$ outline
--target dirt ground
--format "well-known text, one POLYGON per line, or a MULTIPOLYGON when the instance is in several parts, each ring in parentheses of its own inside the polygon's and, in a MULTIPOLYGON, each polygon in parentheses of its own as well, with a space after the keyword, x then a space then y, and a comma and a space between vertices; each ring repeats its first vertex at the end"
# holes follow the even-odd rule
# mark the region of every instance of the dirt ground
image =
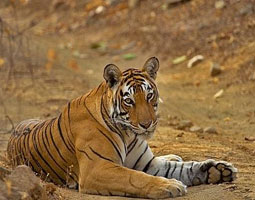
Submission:
MULTIPOLYGON (((162 3, 162 1, 144 0, 133 8, 128 7, 127 1, 108 1, 114 3, 108 4, 101 0, 87 1, 44 1, 34 0, 27 3, 10 4, 5 0, 0 7, 1 28, 6 34, 1 32, 0 61, 0 166, 9 168, 6 158, 6 147, 12 126, 27 118, 49 118, 58 114, 63 106, 71 99, 80 96, 99 84, 103 79, 102 73, 105 65, 109 63, 114 63, 122 69, 130 67, 141 67, 149 56, 157 56, 160 61, 160 70, 157 81, 162 101, 160 105, 160 122, 154 138, 149 142, 155 155, 176 154, 180 156, 185 160, 196 160, 201 161, 207 159, 225 160, 234 164, 238 169, 238 179, 231 184, 205 185, 188 188, 188 194, 180 199, 216 200, 243 199, 250 200, 255 199, 255 56, 255 0, 232 0, 218 1, 194 0, 173 4, 162 3), (189 127, 182 125, 187 120, 202 128, 211 127, 215 128, 218 133, 192 132, 189 127), (204 60, 187 69, 188 60, 197 55, 204 55, 204 60), (221 73, 215 76, 210 76, 210 69, 213 64, 221 67, 221 73), (218 98, 213 97, 220 90, 224 91, 218 98), (217 2, 223 2, 222 7, 218 7, 217 2), (99 6, 103 6, 103 11, 99 12, 99 6), (11 34, 10 43, 6 42, 11 34)), ((117 197, 105 197, 80 194, 77 191, 59 187, 51 199, 128 199, 117 197)))

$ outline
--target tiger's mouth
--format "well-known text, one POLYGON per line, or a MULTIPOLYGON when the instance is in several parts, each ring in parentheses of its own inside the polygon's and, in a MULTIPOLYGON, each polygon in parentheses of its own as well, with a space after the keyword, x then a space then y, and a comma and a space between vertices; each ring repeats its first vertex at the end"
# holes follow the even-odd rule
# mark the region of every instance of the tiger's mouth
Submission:
POLYGON ((127 134, 133 134, 144 139, 148 139, 152 137, 154 133, 158 123, 158 120, 157 120, 153 122, 151 127, 147 129, 142 129, 125 121, 121 119, 115 118, 112 119, 115 125, 120 126, 123 131, 126 131, 127 134))
POLYGON ((146 138, 150 138, 153 134, 154 133, 156 128, 157 122, 156 122, 154 126, 146 130, 142 130, 137 127, 133 127, 132 125, 128 125, 125 123, 126 124, 120 123, 119 123, 124 131, 129 131, 137 136, 142 136, 146 138))

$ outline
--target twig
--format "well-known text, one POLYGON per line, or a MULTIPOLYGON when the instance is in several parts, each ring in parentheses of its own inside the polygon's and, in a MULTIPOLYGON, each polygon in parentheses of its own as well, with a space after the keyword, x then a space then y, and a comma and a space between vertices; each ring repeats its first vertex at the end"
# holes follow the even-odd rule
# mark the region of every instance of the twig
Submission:
POLYGON ((8 119, 12 126, 12 129, 6 133, 11 133, 15 128, 14 124, 11 118, 7 115, 5 117, 8 119))

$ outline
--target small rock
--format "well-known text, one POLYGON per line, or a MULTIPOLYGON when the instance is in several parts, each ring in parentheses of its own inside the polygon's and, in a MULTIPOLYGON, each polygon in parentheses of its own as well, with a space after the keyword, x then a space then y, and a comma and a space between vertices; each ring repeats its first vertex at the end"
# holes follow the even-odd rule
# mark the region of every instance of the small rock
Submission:
POLYGON ((184 120, 180 121, 178 126, 177 129, 182 130, 187 129, 185 128, 189 128, 194 124, 189 120, 184 120))
POLYGON ((48 184, 44 185, 45 191, 46 189, 47 194, 49 194, 53 195, 54 193, 57 189, 56 185, 55 185, 52 183, 46 183, 48 184))
POLYGON ((102 13, 105 9, 105 7, 104 6, 100 6, 96 8, 95 13, 98 14, 102 13))
POLYGON ((40 200, 46 200, 48 199, 46 193, 46 192, 42 186, 41 187, 40 179, 37 177, 35 175, 30 168, 24 165, 20 165, 13 170, 11 174, 5 177, 5 182, 0 181, 0 197, 3 197, 3 199, 13 200, 20 199, 27 199, 31 200, 35 199, 40 200))
POLYGON ((210 75, 213 77, 219 75, 222 71, 220 65, 216 63, 212 63, 210 70, 210 75))
POLYGON ((234 184, 232 185, 227 186, 224 190, 234 191, 234 189, 235 191, 238 187, 234 184))
POLYGON ((89 75, 95 74, 93 73, 95 72, 91 69, 90 69, 85 72, 89 75))
POLYGON ((254 81, 255 81, 255 70, 253 73, 249 78, 249 80, 254 81))
POLYGON ((166 3, 171 4, 179 3, 180 2, 184 0, 166 0, 166 3))
POLYGON ((140 0, 128 0, 128 4, 129 8, 133 9, 134 8, 138 5, 139 1, 140 0))
POLYGON ((204 129, 204 133, 206 133, 217 134, 217 130, 213 127, 207 127, 205 128, 204 129))
POLYGON ((11 171, 5 168, 1 167, 0 168, 0 180, 4 180, 5 176, 11 173, 11 171))
POLYGON ((193 126, 190 128, 190 132, 195 132, 202 133, 203 131, 203 129, 201 127, 197 126, 193 126))
POLYGON ((175 65, 179 64, 185 61, 187 58, 184 54, 183 56, 178 57, 173 60, 172 63, 175 65))
POLYGON ((245 140, 248 141, 253 141, 251 142, 255 141, 255 137, 245 137, 245 140))
POLYGON ((171 8, 171 6, 174 6, 179 4, 182 3, 189 1, 191 0, 165 0, 164 2, 166 3, 162 5, 164 5, 165 6, 165 10, 167 8, 171 8))
POLYGON ((65 44, 61 43, 61 45, 60 43, 58 47, 60 47, 58 48, 62 50, 66 48, 65 44))
POLYGON ((81 54, 78 50, 74 50, 76 51, 73 51, 72 55, 75 57, 83 59, 87 57, 87 54, 81 54))
POLYGON ((253 14, 254 10, 254 8, 253 4, 249 3, 251 4, 245 4, 245 6, 244 7, 240 9, 239 13, 242 15, 248 15, 253 14))
POLYGON ((182 133, 179 133, 175 136, 178 137, 183 137, 184 133, 185 132, 180 132, 182 133))
POLYGON ((221 0, 219 0, 215 2, 215 8, 218 9, 223 9, 226 5, 225 1, 221 0))

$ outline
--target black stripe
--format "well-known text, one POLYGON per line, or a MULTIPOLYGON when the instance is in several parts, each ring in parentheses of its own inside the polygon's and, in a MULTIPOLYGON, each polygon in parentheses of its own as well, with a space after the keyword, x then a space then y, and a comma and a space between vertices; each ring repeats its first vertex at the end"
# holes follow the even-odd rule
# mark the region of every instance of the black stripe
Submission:
POLYGON ((96 122, 100 124, 99 122, 90 111, 87 106, 86 103, 86 99, 85 99, 83 104, 86 109, 90 115, 96 122))
MULTIPOLYGON (((129 89, 133 87, 137 84, 135 82, 129 86, 128 89, 129 90, 131 90, 129 89)), ((135 92, 135 87, 134 89, 134 94, 135 92)))
MULTIPOLYGON (((50 157, 59 168, 66 174, 67 174, 66 170, 63 169, 54 158, 49 150, 49 147, 47 147, 43 136, 44 135, 48 136, 47 135, 47 130, 48 126, 50 123, 46 126, 45 130, 45 134, 42 134, 42 138, 43 144, 45 148, 43 149, 47 149, 46 150, 50 157)), ((76 180, 78 180, 78 178, 76 174, 73 174, 76 176, 76 180)), ((70 176, 74 181, 74 179, 70 174, 70 176)))
POLYGON ((123 83, 127 82, 127 80, 133 77, 133 74, 130 74, 123 79, 123 83))
POLYGON ((134 143, 137 138, 137 136, 136 134, 134 138, 128 146, 127 148, 129 149, 130 147, 133 143, 133 141, 134 143))
POLYGON ((171 177, 173 177, 173 174, 176 169, 177 165, 177 162, 175 162, 175 165, 173 170, 171 174, 171 177))
POLYGON ((68 132, 66 124, 66 120, 64 120, 64 124, 67 137, 67 142, 71 149, 73 154, 75 154, 75 149, 74 145, 69 136, 69 132, 68 132))
POLYGON ((112 162, 114 162, 114 161, 101 155, 94 150, 90 147, 89 147, 92 152, 99 157, 105 160, 112 162))
POLYGON ((60 123, 61 122, 62 114, 62 112, 59 116, 58 120, 57 121, 58 131, 62 140, 64 143, 64 144, 69 151, 73 154, 73 153, 72 149, 68 146, 64 138, 60 123))
MULTIPOLYGON (((66 183, 64 179, 61 178, 58 174, 52 167, 44 158, 40 152, 38 148, 36 140, 36 135, 38 138, 39 132, 40 132, 43 125, 42 126, 38 126, 39 128, 32 133, 32 140, 34 148, 34 149, 41 159, 48 167, 58 178, 64 185, 66 183)), ((41 169, 44 171, 44 170, 42 167, 41 169)), ((46 172, 45 174, 47 175, 48 173, 46 172)))
MULTIPOLYGON (((52 126, 54 126, 54 123, 55 121, 51 124, 50 129, 50 131, 49 132, 51 140, 58 154, 65 163, 67 163, 67 162, 60 152, 59 149, 56 144, 53 137, 52 132, 52 126)), ((55 119, 56 119, 55 117, 54 121, 55 119)))
POLYGON ((194 164, 194 162, 191 163, 190 172, 193 173, 193 169, 192 168, 194 164))
POLYGON ((90 158, 88 154, 84 151, 79 149, 77 149, 78 151, 85 154, 89 160, 92 160, 92 158, 90 158))
POLYGON ((120 91, 120 96, 123 97, 124 95, 122 89, 120 91))
POLYGON ((102 117, 104 121, 107 126, 112 132, 117 134, 120 138, 123 143, 125 148, 125 153, 126 151, 126 147, 124 139, 122 134, 120 133, 119 132, 117 128, 117 127, 114 126, 110 123, 112 122, 107 121, 105 117, 104 116, 103 114, 102 117))
POLYGON ((128 157, 128 155, 133 149, 135 147, 138 140, 137 138, 134 144, 131 148, 131 149, 128 150, 127 155, 128 157))
POLYGON ((152 175, 155 176, 159 173, 160 169, 159 169, 156 171, 157 172, 152 175))
POLYGON ((187 172, 188 178, 192 186, 192 181, 190 176, 190 172, 188 168, 187 167, 187 172))
POLYGON ((71 117, 70 116, 71 106, 69 101, 68 105, 67 109, 68 107, 68 113, 67 111, 68 117, 69 129, 72 136, 73 136, 73 133, 71 129, 71 117))
POLYGON ((137 72, 139 73, 134 73, 134 76, 148 80, 147 79, 143 74, 140 73, 142 72, 137 72))
POLYGON ((142 140, 140 144, 139 143, 138 148, 146 141, 144 140, 142 140))
MULTIPOLYGON (((75 154, 74 144, 73 143, 69 136, 69 134, 66 123, 67 119, 66 121, 63 117, 64 121, 65 130, 66 132, 68 145, 69 145, 71 149, 73 154, 75 154)), ((69 129, 70 131, 70 126, 69 129)), ((65 118, 65 115, 64 116, 65 118)))
MULTIPOLYGON (((31 157, 33 162, 34 161, 38 168, 40 169, 40 165, 39 167, 37 160, 34 159, 34 155, 33 157, 31 150, 30 152, 29 143, 29 139, 31 135, 32 130, 29 135, 28 133, 27 136, 28 136, 26 142, 24 142, 25 146, 25 147, 28 151, 26 152, 29 154, 27 160, 28 158, 28 167, 30 164, 30 166, 35 173, 37 170, 35 170, 35 168, 32 162, 31 161, 31 157), (28 148, 27 146, 28 144, 28 148)), ((36 124, 33 128, 37 126, 39 124, 36 124)))
MULTIPOLYGON (((32 143, 34 147, 34 149, 37 153, 39 156, 40 157, 43 159, 39 154, 41 153, 39 152, 38 154, 38 150, 35 145, 36 145, 35 142, 34 136, 37 132, 41 126, 41 124, 37 124, 37 125, 31 134, 29 134, 29 136, 32 135, 32 143)), ((35 162, 39 169, 43 172, 46 177, 47 175, 48 174, 40 164, 37 158, 36 160, 32 153, 33 152, 29 151, 30 152, 30 156, 31 156, 33 161, 35 162)), ((34 170, 41 174, 42 173, 38 171, 40 170, 36 171, 38 170, 34 170)))
POLYGON ((133 79, 129 80, 126 84, 126 86, 129 86, 132 81, 135 81, 133 79))
POLYGON ((151 163, 155 157, 154 155, 153 157, 146 165, 142 171, 146 173, 147 172, 149 168, 151 163))
MULTIPOLYGON (((46 135, 46 140, 49 147, 50 145, 48 137, 48 131, 46 129, 45 137, 46 135)), ((52 124, 54 120, 52 119, 49 123, 49 124, 47 125, 52 126, 52 124)), ((48 130, 48 127, 47 128, 48 130)))
MULTIPOLYGON (((79 106, 81 103, 81 101, 84 96, 81 96, 78 100, 79 106)), ((67 103, 70 104, 70 103, 71 102, 67 103)))
POLYGON ((169 176, 169 172, 171 168, 171 162, 170 161, 166 163, 168 163, 168 168, 164 177, 169 178, 171 178, 167 176, 169 176))
POLYGON ((102 117, 105 123, 110 130, 118 135, 123 143, 124 144, 125 152, 125 154, 127 150, 126 147, 125 141, 123 136, 117 126, 114 126, 111 122, 110 120, 110 123, 107 119, 106 120, 104 116, 104 112, 106 113, 107 117, 109 120, 111 119, 104 105, 103 100, 103 95, 101 98, 101 109, 102 117))
POLYGON ((16 150, 18 153, 16 156, 17 161, 20 165, 21 163, 21 161, 20 158, 21 160, 20 156, 22 156, 22 152, 20 151, 22 151, 21 147, 21 143, 20 140, 22 139, 22 135, 19 135, 17 140, 16 141, 14 147, 15 145, 16 150))
POLYGON ((143 153, 140 155, 132 169, 135 169, 136 166, 139 162, 148 149, 149 145, 148 147, 148 144, 147 144, 145 149, 143 153))
POLYGON ((144 83, 146 81, 144 79, 140 78, 135 78, 136 83, 137 82, 141 82, 144 83))
POLYGON ((96 94, 103 84, 103 81, 97 88, 94 94, 96 94))
POLYGON ((123 142, 124 144, 124 139, 123 137, 117 129, 118 128, 114 126, 106 119, 105 119, 104 115, 103 115, 105 111, 105 115, 106 114, 108 119, 110 119, 110 117, 104 105, 103 100, 103 95, 101 98, 101 109, 102 117, 104 121, 111 131, 112 131, 118 134, 121 138, 121 139, 123 142), (102 110, 103 109, 105 110, 102 110))
POLYGON ((21 148, 24 155, 24 164, 27 165, 28 165, 27 162, 28 164, 27 160, 28 162, 27 158, 25 144, 25 140, 27 136, 28 135, 24 135, 23 139, 24 140, 20 141, 22 147, 21 148))
POLYGON ((179 176, 179 180, 181 180, 182 170, 183 172, 184 163, 182 163, 179 176))
POLYGON ((121 160, 122 164, 124 163, 120 150, 120 149, 117 148, 115 144, 117 142, 115 141, 113 142, 108 136, 99 129, 97 128, 98 131, 107 138, 107 139, 113 146, 115 150, 118 154, 121 160))
POLYGON ((121 112, 119 113, 121 117, 122 116, 129 114, 128 113, 128 112, 121 112))

